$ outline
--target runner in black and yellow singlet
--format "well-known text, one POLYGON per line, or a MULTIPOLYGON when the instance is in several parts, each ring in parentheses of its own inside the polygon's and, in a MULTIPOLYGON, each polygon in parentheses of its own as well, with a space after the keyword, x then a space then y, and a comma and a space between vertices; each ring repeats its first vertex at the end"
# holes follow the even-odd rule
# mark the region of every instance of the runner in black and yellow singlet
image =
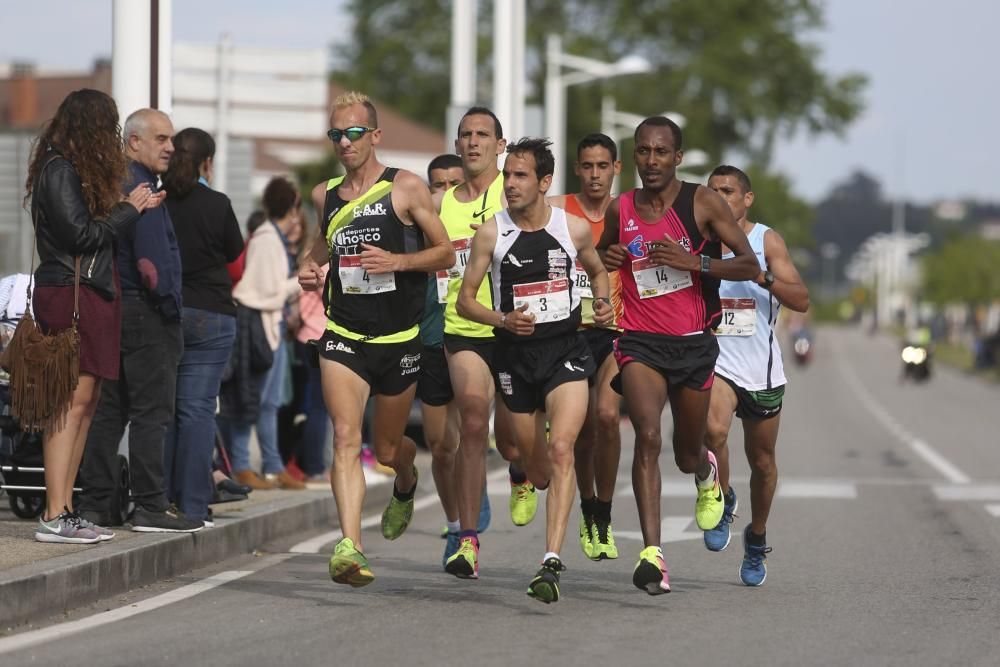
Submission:
POLYGON ((335 100, 328 133, 346 175, 313 190, 313 201, 323 198, 324 210, 320 233, 299 271, 299 282, 307 291, 323 288, 318 265, 330 261, 324 294, 328 317, 327 330, 318 342, 323 393, 335 427, 334 461, 331 480, 344 538, 337 544, 328 568, 333 582, 363 587, 374 579, 361 547, 361 508, 365 493, 365 479, 360 463, 362 422, 368 397, 375 394, 372 440, 377 460, 397 473, 392 498, 382 517, 382 535, 387 539, 396 539, 406 530, 412 517, 417 479, 414 442, 402 438, 415 390, 422 350, 419 332, 428 274, 454 265, 454 253, 422 179, 407 171, 386 168, 376 158, 375 147, 381 139, 375 107, 365 95, 350 91, 335 100))
MULTIPOLYGON (((505 148, 501 124, 492 111, 483 107, 471 107, 459 123, 456 152, 461 157, 465 183, 446 192, 439 201, 441 217, 456 251, 456 263, 448 276, 442 276, 441 293, 445 295, 444 282, 447 278, 444 343, 457 407, 460 415, 460 440, 455 466, 460 520, 459 551, 446 560, 446 571, 461 578, 478 578, 478 530, 484 495, 486 453, 489 447, 490 410, 495 394, 492 372, 494 342, 493 329, 460 317, 454 305, 462 282, 474 225, 481 225, 504 207, 502 180, 496 161, 505 148)), ((509 507, 514 525, 526 525, 535 516, 538 495, 516 462, 517 452, 510 442, 506 410, 499 405, 494 419, 497 449, 510 463, 511 494, 509 507)), ((476 297, 485 308, 493 308, 489 284, 482 284, 476 297)))

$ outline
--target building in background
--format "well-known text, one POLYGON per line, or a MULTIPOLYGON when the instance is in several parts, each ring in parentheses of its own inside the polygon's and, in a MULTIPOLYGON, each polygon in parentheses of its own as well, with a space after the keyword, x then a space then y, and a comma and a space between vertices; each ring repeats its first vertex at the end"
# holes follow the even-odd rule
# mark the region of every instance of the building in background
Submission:
MULTIPOLYGON (((177 131, 195 125, 214 135, 218 145, 216 185, 230 197, 239 221, 245 221, 272 175, 291 175, 293 166, 322 160, 331 147, 325 135, 330 104, 344 89, 330 82, 326 73, 327 55, 324 50, 292 50, 233 47, 225 42, 218 45, 174 44, 172 120, 177 131), (220 126, 226 130, 224 138, 219 132, 220 126)), ((39 69, 27 63, 0 65, 0 276, 29 270, 32 236, 30 215, 22 206, 31 141, 68 93, 84 87, 111 93, 111 60, 99 59, 90 72, 70 72, 39 69)), ((388 102, 376 100, 384 136, 378 152, 383 163, 424 174, 427 163, 449 143, 440 132, 415 122, 394 111, 388 102)))

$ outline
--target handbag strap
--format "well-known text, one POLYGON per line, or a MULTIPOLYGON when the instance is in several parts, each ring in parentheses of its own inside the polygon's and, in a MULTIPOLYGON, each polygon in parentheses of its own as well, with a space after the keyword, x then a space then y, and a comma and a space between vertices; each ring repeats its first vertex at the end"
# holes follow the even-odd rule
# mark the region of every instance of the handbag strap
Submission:
MULTIPOLYGON (((37 234, 38 226, 37 213, 38 207, 37 198, 34 191, 32 197, 32 209, 33 239, 28 282, 26 292, 26 313, 32 313, 32 301, 34 270, 34 262, 37 246, 37 234)), ((79 320, 79 293, 81 273, 81 255, 75 256, 73 326, 75 328, 79 320)), ((47 160, 40 170, 34 189, 36 191, 47 166, 61 155, 57 153, 47 160)))

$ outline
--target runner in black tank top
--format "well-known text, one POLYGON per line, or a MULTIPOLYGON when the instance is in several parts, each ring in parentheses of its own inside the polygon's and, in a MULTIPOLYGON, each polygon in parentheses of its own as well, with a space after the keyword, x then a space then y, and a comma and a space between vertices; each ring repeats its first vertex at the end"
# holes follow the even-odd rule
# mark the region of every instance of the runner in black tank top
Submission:
POLYGON ((411 172, 385 168, 374 154, 381 137, 375 107, 366 96, 352 91, 335 99, 328 133, 346 175, 315 187, 312 200, 324 202, 320 232, 299 272, 299 282, 306 291, 324 288, 318 266, 331 262, 324 293, 328 316, 327 330, 318 342, 323 390, 335 429, 334 460, 331 480, 343 535, 330 560, 329 572, 334 582, 359 587, 375 579, 362 550, 360 516, 366 482, 360 463, 362 429, 367 398, 377 394, 371 441, 378 461, 396 471, 394 493, 382 517, 382 535, 389 540, 400 537, 412 518, 417 477, 414 442, 402 439, 414 395, 422 351, 419 331, 427 274, 453 266, 456 257, 423 180, 411 172))
POLYGON ((529 480, 538 488, 548 488, 546 546, 543 565, 529 584, 528 595, 547 603, 559 600, 559 572, 564 569, 559 556, 575 491, 573 460, 573 445, 586 416, 588 387, 586 381, 595 369, 589 348, 577 330, 580 320, 580 300, 574 289, 575 261, 578 257, 590 277, 595 298, 595 323, 609 325, 614 317, 608 297, 608 277, 594 248, 588 222, 545 203, 544 193, 550 185, 554 159, 544 139, 524 139, 509 147, 503 175, 509 210, 499 212, 476 232, 457 304, 460 316, 495 327, 494 377, 501 396, 511 415, 511 428, 529 480), (495 311, 481 304, 475 297, 492 264, 495 311), (551 426, 548 441, 535 442, 535 424, 543 411, 551 426))
POLYGON ((351 203, 338 196, 338 188, 343 178, 332 179, 329 183, 325 201, 322 234, 331 249, 330 265, 324 297, 328 318, 339 327, 372 338, 406 331, 419 324, 422 315, 427 281, 426 274, 421 272, 398 272, 379 277, 370 275, 359 266, 363 243, 378 247, 392 253, 412 253, 423 249, 423 234, 417 226, 402 224, 392 205, 392 184, 399 170, 387 167, 369 193, 351 203))

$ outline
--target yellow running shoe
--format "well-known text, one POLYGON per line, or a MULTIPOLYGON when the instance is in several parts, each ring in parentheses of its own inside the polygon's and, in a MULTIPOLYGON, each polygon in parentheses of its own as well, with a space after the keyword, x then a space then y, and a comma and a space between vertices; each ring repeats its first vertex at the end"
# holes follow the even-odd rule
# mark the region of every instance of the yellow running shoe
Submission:
POLYGON ((610 520, 605 520, 596 516, 592 525, 592 531, 591 552, 590 556, 593 560, 614 559, 618 558, 618 552, 610 520))
POLYGON ((445 571, 459 578, 468 579, 478 579, 478 554, 479 550, 478 539, 471 537, 464 537, 461 541, 457 552, 448 559, 445 564, 445 571))
POLYGON ((670 592, 668 571, 660 546, 651 546, 643 549, 633 574, 633 585, 653 596, 670 592))
POLYGON ((344 537, 336 546, 333 554, 329 562, 329 574, 334 582, 340 584, 348 584, 353 587, 362 587, 374 581, 374 576, 370 569, 366 557, 356 549, 352 539, 344 537))
MULTIPOLYGON (((389 540, 395 540, 405 532, 412 519, 414 508, 414 494, 417 484, 415 480, 409 500, 401 500, 397 498, 394 491, 389 503, 383 513, 381 520, 381 530, 384 537, 389 540)), ((415 465, 413 471, 416 480, 418 479, 418 472, 415 465)))
POLYGON ((593 518, 581 512, 579 528, 579 539, 581 548, 586 557, 593 559, 592 529, 593 523, 593 518))
POLYGON ((713 478, 712 485, 706 488, 702 486, 703 482, 699 482, 696 476, 697 497, 695 515, 697 525, 703 531, 712 530, 719 524, 724 512, 724 499, 718 479, 717 464, 714 454, 709 451, 708 456, 709 461, 713 467, 713 478))
POLYGON ((511 482, 511 493, 509 503, 509 508, 512 521, 514 525, 521 526, 529 524, 533 519, 537 510, 538 501, 536 489, 527 479, 524 483, 519 484, 511 482))

